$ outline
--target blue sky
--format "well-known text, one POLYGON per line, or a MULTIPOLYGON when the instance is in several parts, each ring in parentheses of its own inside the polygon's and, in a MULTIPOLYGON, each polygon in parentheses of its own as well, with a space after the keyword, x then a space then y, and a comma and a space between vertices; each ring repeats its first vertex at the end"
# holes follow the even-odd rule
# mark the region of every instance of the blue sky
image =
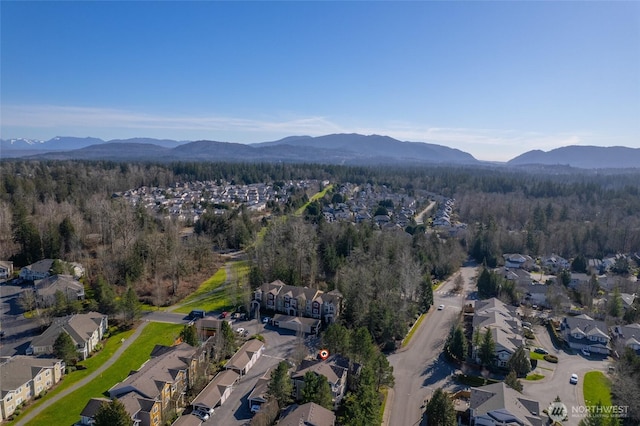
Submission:
POLYGON ((504 161, 532 149, 548 150, 572 144, 640 147, 640 2, 428 2, 74 2, 0 2, 1 25, 1 137, 47 139, 60 135, 112 138, 149 137, 188 140, 205 139, 247 143, 273 140, 292 135, 318 135, 337 133, 383 134, 402 140, 436 143, 464 150, 479 159, 504 161))

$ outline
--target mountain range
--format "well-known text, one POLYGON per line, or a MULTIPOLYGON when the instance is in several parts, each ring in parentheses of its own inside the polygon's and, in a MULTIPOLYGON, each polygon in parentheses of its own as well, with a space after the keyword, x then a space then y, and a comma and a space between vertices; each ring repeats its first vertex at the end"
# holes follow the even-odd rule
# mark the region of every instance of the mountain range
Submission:
MULTIPOLYGON (((460 150, 441 145, 427 143, 400 141, 387 136, 352 134, 332 134, 318 137, 304 136, 291 136, 275 141, 247 144, 201 140, 193 142, 146 138, 120 139, 106 141, 97 138, 57 137, 44 141, 24 139, 0 140, 0 158, 8 158, 109 160, 120 161, 197 161, 319 163, 352 165, 435 164, 479 165, 486 163, 476 159, 470 154, 460 150)), ((532 150, 502 164, 515 167, 538 165, 558 165, 589 169, 622 168, 640 168, 640 149, 620 147, 568 146, 548 151, 532 150)))

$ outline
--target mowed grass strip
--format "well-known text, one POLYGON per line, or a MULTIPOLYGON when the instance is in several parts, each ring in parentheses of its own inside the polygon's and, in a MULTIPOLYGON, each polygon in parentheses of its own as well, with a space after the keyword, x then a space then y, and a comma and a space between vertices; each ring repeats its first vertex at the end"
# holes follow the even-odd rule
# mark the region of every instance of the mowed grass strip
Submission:
POLYGON ((307 203, 306 203, 295 212, 296 217, 297 216, 301 216, 304 212, 309 204, 314 201, 322 198, 325 196, 327 192, 333 188, 333 187, 332 183, 325 188, 321 191, 315 194, 311 197, 307 203))
POLYGON ((127 377, 130 371, 139 369, 143 363, 147 361, 153 348, 156 344, 169 345, 173 344, 183 326, 183 324, 149 323, 138 338, 121 356, 113 365, 92 381, 49 407, 28 423, 32 426, 71 425, 80 420, 80 413, 90 399, 94 397, 105 397, 104 393, 110 388, 127 377))
POLYGON ((609 406, 612 404, 611 399, 611 392, 610 388, 611 384, 608 378, 601 371, 592 371, 585 374, 583 382, 583 389, 586 406, 595 405, 599 403, 605 406, 609 406))
POLYGON ((203 296, 219 287, 224 284, 227 279, 226 269, 223 265, 214 275, 200 285, 196 291, 183 300, 188 303, 198 298, 203 296))
MULTIPOLYGON (((116 350, 121 344, 121 339, 128 339, 135 330, 128 330, 128 331, 112 334, 110 338, 105 343, 104 347, 100 352, 88 359, 79 363, 87 368, 84 370, 77 370, 65 375, 63 380, 52 390, 48 391, 46 395, 40 399, 32 403, 25 409, 23 413, 28 413, 28 412, 69 387, 74 384, 83 379, 94 371, 112 357, 116 350)), ((21 419, 18 416, 15 421, 7 423, 12 424, 21 419)))

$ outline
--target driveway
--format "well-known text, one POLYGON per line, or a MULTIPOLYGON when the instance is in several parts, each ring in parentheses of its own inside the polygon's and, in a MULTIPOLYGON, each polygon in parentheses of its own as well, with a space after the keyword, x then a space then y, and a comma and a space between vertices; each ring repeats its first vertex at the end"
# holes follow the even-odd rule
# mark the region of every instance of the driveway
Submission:
POLYGON ((588 358, 581 355, 574 355, 554 348, 547 330, 544 326, 538 326, 534 328, 539 347, 540 345, 558 357, 559 362, 554 364, 539 360, 536 372, 545 376, 543 380, 535 381, 522 380, 524 387, 522 394, 541 403, 541 409, 547 408, 557 395, 569 410, 569 420, 562 423, 567 426, 577 426, 581 418, 577 415, 572 416, 572 408, 584 405, 583 385, 584 381, 584 374, 595 370, 607 373, 610 360, 606 358, 592 356, 588 358), (576 373, 579 377, 578 385, 569 384, 570 375, 576 373))

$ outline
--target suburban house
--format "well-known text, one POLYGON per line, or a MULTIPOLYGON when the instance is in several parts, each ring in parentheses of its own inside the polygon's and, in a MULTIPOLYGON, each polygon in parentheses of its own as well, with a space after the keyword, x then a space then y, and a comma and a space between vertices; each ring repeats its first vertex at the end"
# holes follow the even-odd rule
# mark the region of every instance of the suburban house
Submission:
POLYGON ((244 376, 258 360, 264 351, 264 343, 257 339, 252 339, 243 344, 243 345, 229 360, 225 365, 225 369, 235 371, 240 376, 244 376))
MULTIPOLYGON (((497 366, 504 367, 517 348, 524 345, 524 340, 522 336, 522 324, 516 312, 516 308, 507 305, 495 297, 487 300, 478 300, 475 302, 474 315, 472 323, 474 332, 482 334, 488 329, 491 331, 492 337, 495 344, 495 362, 497 366)), ((479 363, 477 353, 473 354, 479 363)))
POLYGON ((79 355, 79 359, 84 360, 94 351, 108 329, 108 316, 95 312, 90 312, 85 314, 75 314, 60 318, 55 318, 52 324, 39 336, 35 337, 26 351, 28 355, 41 355, 53 353, 53 346, 58 336, 63 332, 68 334, 71 338, 76 346, 79 355))
POLYGON ((549 290, 549 286, 545 284, 536 284, 532 283, 527 286, 522 285, 518 287, 522 291, 524 296, 523 298, 524 303, 528 305, 535 305, 543 307, 549 307, 549 303, 547 299, 547 294, 549 290))
POLYGON ((544 426, 546 419, 541 418, 541 413, 540 404, 536 401, 525 398, 522 394, 509 387, 502 382, 475 388, 471 388, 471 393, 469 406, 471 423, 477 426, 495 426, 508 425, 531 426, 544 426))
POLYGON ((592 275, 584 273, 571 272, 571 278, 568 286, 572 289, 577 289, 590 283, 592 279, 592 275))
POLYGON ((271 369, 268 369, 258 380, 249 395, 247 399, 249 408, 253 411, 253 407, 259 407, 263 404, 267 402, 268 398, 267 394, 268 392, 268 388, 271 378, 271 369))
POLYGON ((50 275, 50 271, 53 265, 54 259, 44 259, 27 266, 23 267, 20 271, 19 276, 22 280, 33 281, 43 279, 50 275))
MULTIPOLYGON (((56 301, 56 293, 61 292, 65 297, 67 301, 82 300, 85 298, 85 293, 83 284, 76 280, 70 275, 53 275, 35 282, 34 289, 37 302, 42 307, 49 307, 55 305, 56 301)), ((24 291, 29 291, 28 289, 24 291)))
POLYGON ((603 321, 597 321, 585 314, 572 317, 565 317, 561 324, 561 330, 564 338, 572 349, 578 350, 585 349, 591 352, 608 355, 610 351, 610 339, 607 326, 603 321))
POLYGON ((327 380, 330 386, 332 394, 332 398, 335 406, 337 406, 345 395, 347 388, 347 379, 348 369, 337 364, 334 359, 331 357, 325 360, 303 360, 298 369, 292 376, 295 391, 296 399, 300 399, 302 395, 301 393, 304 386, 304 375, 308 372, 312 372, 319 376, 324 376, 327 380))
POLYGON ((298 316, 319 319, 327 323, 332 323, 340 313, 342 300, 342 296, 338 291, 334 290, 327 293, 306 287, 299 287, 287 285, 279 280, 269 283, 265 283, 254 292, 252 304, 252 311, 260 307, 275 311, 290 316, 298 316))
POLYGON ((527 255, 522 255, 517 253, 515 254, 504 254, 503 256, 505 263, 504 267, 510 269, 523 269, 530 270, 535 263, 534 259, 527 255))
POLYGON ((623 308, 626 310, 632 308, 634 302, 637 296, 634 292, 634 294, 625 293, 621 293, 620 295, 622 303, 623 308))
POLYGON ((611 335, 616 342, 621 342, 625 347, 629 347, 635 351, 640 356, 640 324, 635 324, 623 325, 619 325, 611 327, 611 335))
POLYGON ((10 261, 0 261, 0 279, 6 279, 10 278, 13 274, 13 263, 10 261))
POLYGON ((51 388, 60 381, 64 373, 65 366, 63 360, 51 358, 37 358, 20 355, 0 360, 0 419, 8 419, 22 403, 30 400, 51 388))
POLYGON ((541 261, 542 266, 546 269, 556 273, 566 269, 570 269, 571 265, 569 261, 559 256, 555 255, 544 257, 541 261))
POLYGON ((185 396, 187 389, 193 385, 198 367, 204 364, 205 352, 184 343, 172 347, 158 346, 154 349, 151 359, 141 366, 139 370, 132 373, 123 381, 115 385, 108 391, 111 398, 117 398, 121 400, 128 394, 133 393, 135 398, 158 403, 161 421, 166 420, 169 412, 185 405, 185 396))
POLYGON ((286 411, 278 422, 278 426, 298 426, 302 425, 323 426, 334 426, 336 421, 336 416, 332 411, 312 402, 306 403, 307 404, 293 406, 291 410, 286 411))
POLYGON ((280 314, 276 314, 272 320, 272 324, 277 327, 292 330, 296 332, 302 332, 306 334, 316 334, 320 331, 321 325, 321 320, 312 318, 299 317, 280 314))
POLYGON ((218 373, 214 378, 196 397, 191 404, 194 408, 204 409, 208 411, 217 407, 223 404, 231 394, 233 387, 238 381, 240 379, 240 375, 236 372, 232 370, 225 370, 218 373))
MULTIPOLYGON (((156 426, 161 424, 161 412, 159 402, 154 400, 143 397, 135 392, 131 392, 123 397, 118 399, 124 406, 131 419, 133 426, 156 426)), ((102 404, 111 402, 111 400, 104 398, 91 398, 80 414, 81 418, 79 424, 83 426, 91 426, 95 424, 95 415, 102 404)))

